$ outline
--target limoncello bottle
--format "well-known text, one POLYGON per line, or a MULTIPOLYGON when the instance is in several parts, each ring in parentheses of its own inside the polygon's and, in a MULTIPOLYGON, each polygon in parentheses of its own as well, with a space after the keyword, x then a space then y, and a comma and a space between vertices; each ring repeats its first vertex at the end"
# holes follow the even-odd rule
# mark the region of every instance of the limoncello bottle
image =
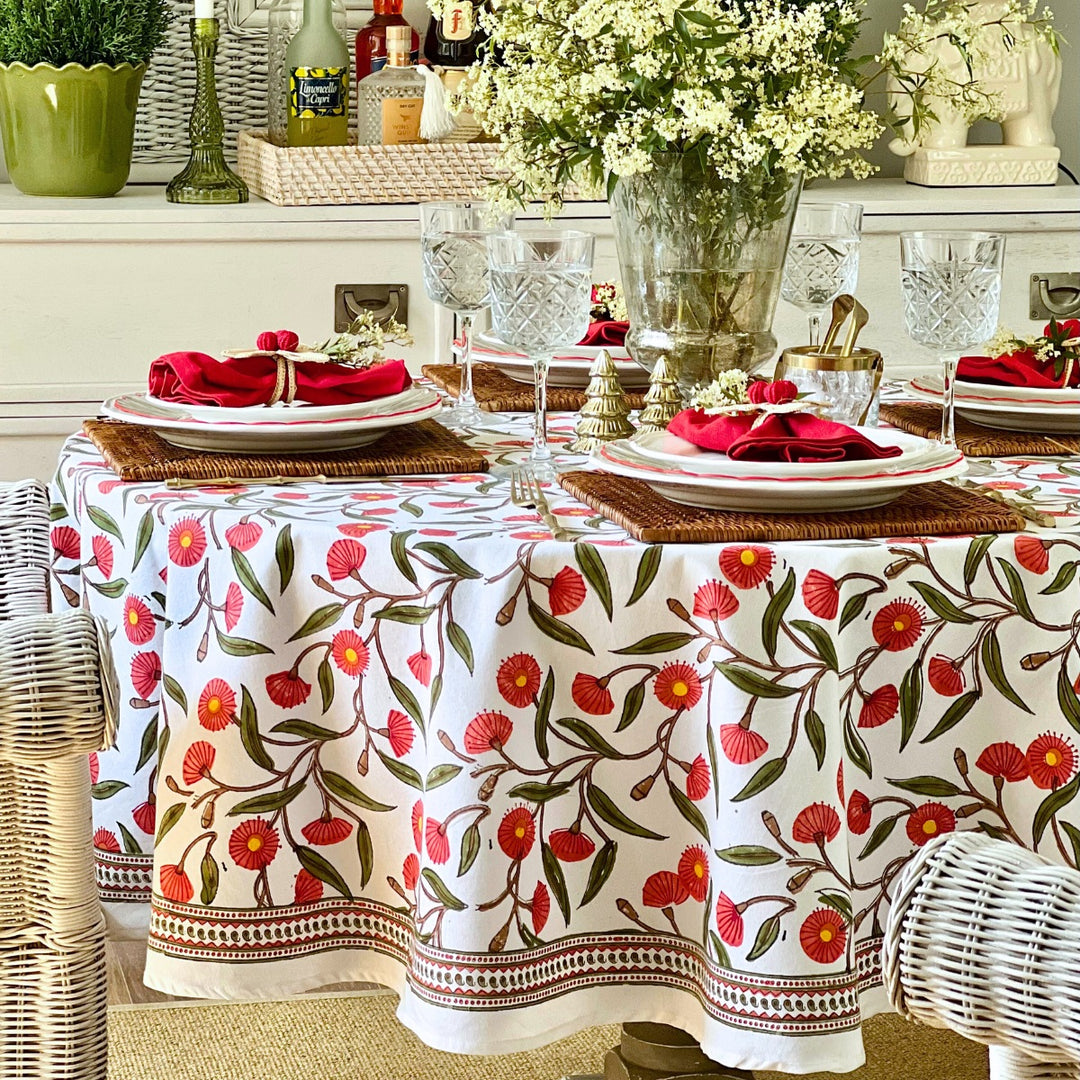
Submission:
POLYGON ((286 53, 286 68, 289 84, 287 140, 289 146, 330 146, 347 144, 348 137, 349 49, 332 20, 332 0, 304 0, 303 25, 289 44, 286 53))

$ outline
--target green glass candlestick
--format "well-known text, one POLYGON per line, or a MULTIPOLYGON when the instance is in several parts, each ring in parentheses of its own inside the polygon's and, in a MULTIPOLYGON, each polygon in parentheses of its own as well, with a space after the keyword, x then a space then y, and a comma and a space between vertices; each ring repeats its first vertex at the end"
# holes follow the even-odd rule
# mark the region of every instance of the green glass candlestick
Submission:
POLYGON ((215 18, 192 18, 190 22, 192 47, 196 60, 196 92, 188 128, 192 152, 187 165, 166 187, 166 199, 171 202, 197 204, 220 203, 240 203, 248 201, 249 195, 247 184, 230 169, 224 158, 223 146, 224 126, 216 92, 214 65, 219 35, 219 20, 215 18))

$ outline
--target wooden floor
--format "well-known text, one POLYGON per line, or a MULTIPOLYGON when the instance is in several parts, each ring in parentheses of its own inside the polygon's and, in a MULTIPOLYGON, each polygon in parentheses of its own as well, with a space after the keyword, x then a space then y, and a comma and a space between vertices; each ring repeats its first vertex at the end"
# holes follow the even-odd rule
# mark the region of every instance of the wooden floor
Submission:
MULTIPOLYGON (((147 1004, 196 999, 183 999, 164 994, 143 985, 143 974, 146 956, 146 940, 124 940, 120 941, 107 941, 106 948, 109 1005, 147 1004)), ((371 983, 342 983, 320 987, 316 993, 363 991, 381 988, 371 983)))

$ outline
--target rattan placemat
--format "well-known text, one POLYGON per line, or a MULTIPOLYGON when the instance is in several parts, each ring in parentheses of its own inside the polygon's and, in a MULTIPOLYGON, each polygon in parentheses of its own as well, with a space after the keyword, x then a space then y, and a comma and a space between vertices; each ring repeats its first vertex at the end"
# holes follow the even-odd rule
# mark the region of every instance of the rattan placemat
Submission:
MULTIPOLYGON (((1048 435, 988 428, 974 423, 958 414, 955 418, 956 445, 965 455, 973 457, 1000 457, 1013 455, 1042 456, 1059 456, 1067 454, 1080 454, 1080 434, 1075 436, 1064 434, 1048 435)), ((904 402, 900 403, 881 403, 880 418, 902 430, 927 438, 938 438, 941 426, 941 407, 933 403, 904 402)))
POLYGON ((979 495, 939 482, 911 489, 886 506, 864 510, 814 514, 762 514, 704 509, 677 504, 657 495, 645 482, 599 472, 565 472, 558 477, 562 488, 644 542, 679 543, 814 540, 939 535, 1020 531, 1026 525, 1023 517, 1011 509, 979 495))
POLYGON ((377 442, 355 449, 280 456, 233 454, 185 449, 168 443, 152 428, 117 421, 89 420, 83 423, 84 430, 114 472, 124 481, 201 480, 288 477, 408 476, 418 474, 484 472, 488 467, 485 457, 437 422, 430 419, 388 430, 377 442))
MULTIPOLYGON (((473 363, 473 386, 479 409, 490 412, 517 412, 532 413, 536 404, 533 386, 516 381, 497 368, 486 364, 473 363)), ((427 365, 422 368, 422 373, 437 386, 456 398, 459 394, 462 369, 459 365, 427 365)), ((548 386, 547 406, 550 411, 579 411, 587 399, 583 390, 548 386)), ((644 403, 644 393, 625 393, 631 409, 641 409, 644 403)))

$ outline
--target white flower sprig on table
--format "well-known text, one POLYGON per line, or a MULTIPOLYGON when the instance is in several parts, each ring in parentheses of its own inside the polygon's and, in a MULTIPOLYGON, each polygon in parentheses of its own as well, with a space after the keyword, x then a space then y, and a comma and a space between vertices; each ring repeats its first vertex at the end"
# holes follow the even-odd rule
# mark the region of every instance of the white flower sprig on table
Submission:
POLYGON ((756 427, 770 415, 781 415, 804 411, 815 407, 817 403, 798 392, 797 386, 789 380, 756 380, 751 382, 747 373, 734 369, 722 373, 707 386, 696 388, 690 400, 690 407, 709 415, 737 415, 743 413, 758 413, 752 426, 756 427))
POLYGON ((399 323, 392 317, 381 324, 372 311, 364 311, 342 332, 315 346, 299 345, 299 351, 320 354, 333 362, 363 368, 385 359, 385 350, 388 343, 411 346, 414 341, 406 326, 399 323))
POLYGON ((591 297, 591 319, 598 320, 628 321, 628 314, 625 299, 621 285, 618 281, 593 283, 591 297))

